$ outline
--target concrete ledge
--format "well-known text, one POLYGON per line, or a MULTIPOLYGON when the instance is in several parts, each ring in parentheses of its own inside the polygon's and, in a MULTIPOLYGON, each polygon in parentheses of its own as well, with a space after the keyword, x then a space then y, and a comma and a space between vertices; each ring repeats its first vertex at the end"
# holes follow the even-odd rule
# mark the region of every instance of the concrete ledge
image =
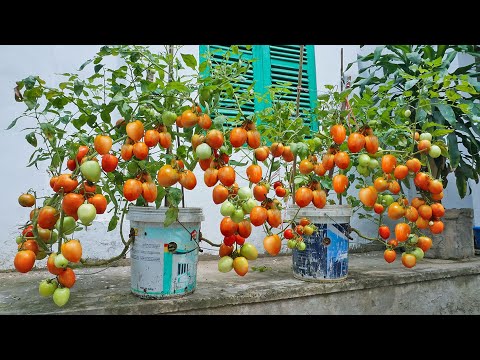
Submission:
POLYGON ((348 280, 336 283, 313 283, 294 279, 291 272, 291 257, 263 258, 250 262, 250 266, 266 266, 268 270, 261 272, 251 270, 245 277, 239 277, 233 272, 222 274, 217 272, 217 261, 199 261, 197 289, 193 294, 182 298, 166 300, 141 300, 130 293, 130 268, 125 266, 102 269, 77 269, 77 284, 72 289, 70 302, 64 308, 57 308, 51 299, 40 298, 36 289, 40 280, 49 276, 45 271, 38 271, 27 274, 11 273, 0 274, 0 314, 166 314, 170 313, 213 314, 378 314, 386 313, 431 314, 480 314, 480 257, 464 261, 426 259, 412 269, 403 268, 398 258, 393 264, 387 264, 379 252, 359 254, 350 254, 350 268, 348 280))

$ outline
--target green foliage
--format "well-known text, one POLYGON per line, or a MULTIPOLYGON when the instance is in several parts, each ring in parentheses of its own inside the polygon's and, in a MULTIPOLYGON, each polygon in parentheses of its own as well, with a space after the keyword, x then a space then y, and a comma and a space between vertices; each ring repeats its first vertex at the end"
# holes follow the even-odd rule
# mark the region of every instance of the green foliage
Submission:
POLYGON ((388 146, 414 146, 409 135, 413 128, 419 132, 428 130, 443 147, 442 156, 434 160, 433 176, 441 177, 444 183, 449 172, 455 171, 457 187, 460 196, 465 197, 469 178, 478 183, 480 173, 477 165, 480 160, 480 105, 478 104, 480 87, 478 80, 479 73, 478 60, 480 56, 479 47, 474 45, 388 45, 377 48, 371 53, 359 58, 358 62, 367 62, 366 68, 355 80, 353 88, 360 88, 360 94, 355 96, 351 103, 366 109, 360 114, 367 121, 377 121, 379 125, 375 128, 385 135, 381 140, 388 146), (473 56, 471 63, 453 70, 450 66, 461 53, 473 56), (405 136, 390 137, 387 128, 405 129, 405 136), (407 119, 402 113, 410 108, 412 115, 407 119), (459 143, 467 150, 460 152, 459 143), (445 140, 448 144, 448 154, 446 150, 445 140))

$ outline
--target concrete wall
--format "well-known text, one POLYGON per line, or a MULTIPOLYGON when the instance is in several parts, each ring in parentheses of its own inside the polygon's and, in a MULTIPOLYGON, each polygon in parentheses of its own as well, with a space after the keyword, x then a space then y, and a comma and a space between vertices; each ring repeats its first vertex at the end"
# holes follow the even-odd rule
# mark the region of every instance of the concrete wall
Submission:
MULTIPOLYGON (((17 196, 31 188, 35 189, 40 196, 51 192, 48 183, 49 178, 42 167, 38 170, 33 167, 27 168, 25 166, 33 149, 25 141, 26 132, 20 130, 24 127, 28 127, 30 120, 20 120, 14 130, 4 130, 16 116, 23 111, 25 105, 14 101, 13 90, 16 81, 32 74, 40 76, 49 83, 57 83, 61 78, 54 74, 75 71, 85 60, 94 56, 99 47, 95 45, 69 46, 61 45, 57 46, 0 46, 0 53, 2 57, 0 64, 0 140, 4 146, 4 153, 0 158, 1 169, 0 182, 4 189, 3 200, 0 205, 1 214, 0 221, 0 269, 12 268, 16 249, 15 238, 18 233, 18 227, 28 219, 29 209, 21 208, 17 203, 17 196)), ((359 47, 355 45, 322 45, 315 48, 318 92, 322 92, 325 84, 339 85, 340 75, 340 49, 344 47, 344 68, 350 62, 354 61, 359 47)), ((85 256, 97 258, 106 258, 117 254, 121 248, 118 231, 106 233, 109 215, 98 216, 92 227, 75 235, 83 242, 85 256)), ((205 220, 202 225, 203 234, 212 241, 221 242, 218 226, 221 218, 218 207, 211 200, 211 189, 207 189, 202 180, 203 172, 196 171, 198 184, 193 196, 187 192, 186 206, 202 206, 205 213, 205 220)), ((251 238, 259 249, 263 249, 262 242, 263 237, 261 231, 254 231, 251 238)), ((186 45, 181 52, 194 54, 198 58, 198 45, 186 45)), ((347 73, 354 78, 359 69, 355 64, 347 73)), ((123 230, 128 234, 128 221, 123 230)), ((158 45, 151 48, 160 50, 162 46, 158 45)), ((247 184, 239 181, 240 186, 247 184)), ((354 218, 354 224, 360 224, 354 218)), ((366 230, 371 233, 371 227, 366 230)))

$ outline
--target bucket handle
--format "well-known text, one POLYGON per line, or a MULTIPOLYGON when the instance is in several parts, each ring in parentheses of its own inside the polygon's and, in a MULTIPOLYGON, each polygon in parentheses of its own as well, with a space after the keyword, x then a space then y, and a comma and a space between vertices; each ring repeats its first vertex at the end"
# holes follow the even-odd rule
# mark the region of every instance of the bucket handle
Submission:
MULTIPOLYGON (((347 224, 347 226, 345 230, 341 232, 347 237, 348 240, 354 240, 352 236, 349 234, 352 232, 350 224, 347 224)), ((344 226, 338 223, 331 217, 327 214, 324 214, 329 218, 342 229, 344 228, 344 226)))

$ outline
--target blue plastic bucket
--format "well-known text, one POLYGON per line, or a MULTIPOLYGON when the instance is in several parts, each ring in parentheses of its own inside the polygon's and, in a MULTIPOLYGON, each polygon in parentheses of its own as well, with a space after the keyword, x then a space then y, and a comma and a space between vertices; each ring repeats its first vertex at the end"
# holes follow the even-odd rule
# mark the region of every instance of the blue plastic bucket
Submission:
POLYGON ((480 227, 473 226, 474 236, 474 245, 475 249, 480 249, 480 227))
MULTIPOLYGON (((348 205, 327 205, 323 209, 319 209, 312 207, 308 207, 300 209, 296 217, 297 220, 306 217, 317 226, 317 231, 310 236, 302 236, 306 245, 306 249, 302 251, 294 249, 292 258, 293 264, 293 271, 294 277, 302 280, 323 282, 321 281, 339 281, 345 279, 348 273, 348 257, 349 241, 347 236, 352 212, 352 208, 348 205)), ((292 208, 288 210, 289 219, 293 218, 299 208, 292 208)))
POLYGON ((204 218, 201 208, 179 208, 178 220, 182 223, 175 222, 165 229, 164 224, 166 208, 159 208, 130 206, 127 217, 130 221, 131 228, 135 231, 135 239, 132 246, 131 255, 131 289, 132 293, 142 298, 151 299, 156 299, 176 297, 192 293, 196 287, 196 280, 198 257, 198 246, 201 222, 204 218))

